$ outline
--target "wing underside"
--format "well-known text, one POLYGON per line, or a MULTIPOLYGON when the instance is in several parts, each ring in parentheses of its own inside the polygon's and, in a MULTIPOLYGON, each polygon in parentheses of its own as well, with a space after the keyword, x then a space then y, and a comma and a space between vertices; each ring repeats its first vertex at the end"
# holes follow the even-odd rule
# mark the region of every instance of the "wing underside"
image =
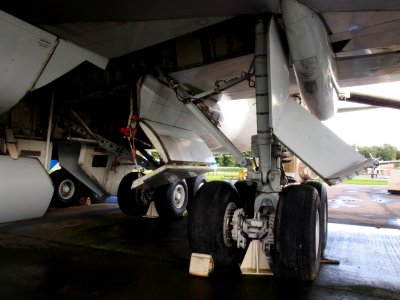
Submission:
MULTIPOLYGON (((60 1, 54 2, 46 0, 31 2, 5 0, 0 5, 0 9, 78 45, 109 58, 115 58, 189 33, 224 21, 238 15, 276 14, 280 18, 280 0, 265 1, 259 0, 252 1, 236 0, 227 3, 208 0, 200 2, 194 1, 177 1, 168 4, 160 0, 154 1, 150 8, 145 2, 123 0, 111 6, 105 1, 101 1, 94 6, 84 1, 60 1)), ((300 2, 318 12, 327 27, 332 45, 336 55, 340 86, 350 86, 400 80, 400 62, 398 50, 400 49, 400 2, 375 0, 361 1, 328 1, 304 0, 300 2)))

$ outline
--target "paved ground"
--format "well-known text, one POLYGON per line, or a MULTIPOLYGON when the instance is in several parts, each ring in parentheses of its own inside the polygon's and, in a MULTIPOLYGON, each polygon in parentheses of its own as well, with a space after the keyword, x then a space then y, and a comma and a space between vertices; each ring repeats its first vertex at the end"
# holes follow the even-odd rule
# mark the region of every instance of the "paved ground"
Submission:
MULTIPOLYGON (((353 299, 400 299, 400 231, 396 229, 329 223, 329 239, 325 253, 328 258, 341 260, 339 265, 322 265, 318 279, 308 286, 279 281, 273 277, 243 277, 237 267, 229 271, 219 270, 209 279, 192 277, 188 273, 190 251, 187 244, 186 230, 187 218, 170 224, 158 219, 133 218, 122 215, 115 204, 101 204, 88 207, 77 207, 49 211, 45 218, 0 225, 0 299, 256 299, 353 299)), ((351 187, 344 187, 344 193, 336 189, 328 191, 333 198, 329 203, 332 221, 353 222, 359 218, 366 223, 365 210, 355 218, 350 213, 354 207, 335 205, 342 203, 345 196, 352 195, 351 187)), ((370 192, 361 187, 353 193, 364 200, 360 202, 369 202, 379 196, 372 187, 370 192)), ((390 213, 381 207, 384 203, 373 201, 372 209, 378 211, 376 204, 386 214, 391 216, 394 205, 390 205, 390 213)), ((353 206, 364 205, 346 198, 353 206)))
POLYGON ((387 186, 364 186, 345 184, 329 187, 328 192, 329 217, 331 222, 362 225, 379 227, 394 228, 400 229, 400 195, 392 194, 388 193, 387 186))

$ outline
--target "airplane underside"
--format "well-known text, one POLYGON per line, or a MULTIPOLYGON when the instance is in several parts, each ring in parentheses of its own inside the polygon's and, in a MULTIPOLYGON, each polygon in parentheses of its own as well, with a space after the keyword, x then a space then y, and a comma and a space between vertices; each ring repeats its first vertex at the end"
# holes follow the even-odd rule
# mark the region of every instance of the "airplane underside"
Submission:
MULTIPOLYGON (((305 23, 289 13, 294 9, 289 5, 283 9, 285 27, 292 30, 287 43, 274 16, 267 16, 258 19, 255 25, 254 54, 249 54, 246 47, 239 53, 228 53, 223 60, 204 65, 191 65, 192 68, 176 68, 169 73, 154 67, 150 72, 139 64, 134 67, 127 84, 111 89, 100 89, 79 99, 71 97, 65 102, 57 103, 57 97, 65 100, 69 93, 67 76, 35 92, 43 99, 51 95, 51 108, 44 114, 50 118, 42 123, 50 129, 36 134, 35 139, 41 139, 46 155, 41 158, 46 170, 50 159, 55 152, 63 171, 51 176, 59 193, 71 191, 71 183, 77 191, 78 184, 100 197, 117 193, 120 209, 127 215, 144 215, 154 201, 160 216, 169 219, 181 218, 187 208, 189 212, 189 242, 193 253, 210 254, 217 265, 226 266, 240 262, 251 241, 258 241, 274 273, 279 276, 304 281, 315 280, 326 244, 328 209, 325 184, 309 180, 300 184, 289 181, 283 169, 283 152, 288 150, 303 161, 331 186, 360 172, 371 163, 326 128, 320 121, 334 114, 334 98, 339 96, 332 56, 321 22, 311 10, 301 7, 305 23), (220 181, 205 182, 203 174, 209 171, 214 163, 213 152, 230 152, 236 159, 237 163, 247 169, 247 178, 232 184, 220 181), (109 183, 94 171, 99 166, 108 168, 105 175, 118 177, 118 185, 109 183), (293 77, 297 82, 308 108, 293 93, 293 77), (295 40, 307 33, 313 46, 297 44, 295 40), (160 158, 154 159, 148 149, 156 149, 160 158), (112 161, 104 162, 104 152, 112 154, 112 161), (245 157, 241 152, 251 149, 252 157, 245 157), (232 74, 238 67, 248 70, 239 74, 232 74), (112 100, 103 106, 100 99, 112 100), (294 76, 290 63, 294 64, 294 76), (221 76, 225 72, 232 76, 221 76)), ((0 190, 15 194, 13 200, 9 201, 10 194, 3 193, 0 197, 1 222, 37 217, 44 214, 51 199, 52 189, 47 172, 31 158, 23 157, 11 130, 7 129, 8 137, 2 140, 0 179, 0 190), (10 189, 7 178, 11 168, 27 190, 10 189), (38 185, 43 193, 27 202, 27 191, 34 191, 38 185), (35 175, 39 182, 31 180, 35 175)), ((118 75, 123 76, 129 57, 114 60, 115 78, 107 78, 108 82, 117 81, 118 75)), ((1 124, 17 124, 11 120, 23 104, 16 105, 9 115, 3 115, 1 124)), ((89 66, 80 66, 90 71, 93 78, 99 74, 89 66)), ((179 58, 183 61, 189 57, 190 48, 179 58)), ((25 131, 13 131, 22 141, 25 131)), ((80 77, 71 71, 69 81, 80 77)), ((25 156, 34 156, 37 152, 31 151, 25 156)))

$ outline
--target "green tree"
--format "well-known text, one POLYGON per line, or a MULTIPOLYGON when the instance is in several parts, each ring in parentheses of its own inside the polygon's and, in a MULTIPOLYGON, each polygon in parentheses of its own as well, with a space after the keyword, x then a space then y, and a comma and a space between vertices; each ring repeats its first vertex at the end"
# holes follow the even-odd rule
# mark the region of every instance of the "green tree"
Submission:
POLYGON ((382 160, 393 160, 397 159, 397 149, 393 146, 388 144, 384 144, 382 150, 382 160))
POLYGON ((368 146, 364 147, 356 146, 358 152, 367 158, 370 158, 370 155, 381 160, 394 160, 400 158, 400 151, 395 147, 389 144, 385 144, 382 146, 368 146))
POLYGON ((219 154, 215 156, 216 162, 217 162, 219 166, 232 167, 236 166, 236 162, 233 156, 229 154, 219 154))

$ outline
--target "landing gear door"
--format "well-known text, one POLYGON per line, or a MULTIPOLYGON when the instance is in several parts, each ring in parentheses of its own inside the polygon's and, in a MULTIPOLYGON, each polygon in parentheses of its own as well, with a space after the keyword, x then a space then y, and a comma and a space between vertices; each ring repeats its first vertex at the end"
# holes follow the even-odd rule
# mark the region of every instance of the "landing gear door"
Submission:
POLYGON ((285 106, 285 111, 279 121, 275 134, 279 140, 329 184, 336 184, 359 173, 371 164, 371 160, 364 157, 358 153, 350 146, 343 141, 326 127, 316 118, 294 101, 288 100, 285 106))
POLYGON ((154 187, 175 182, 178 180, 190 178, 213 170, 208 166, 215 163, 215 160, 207 145, 197 134, 192 131, 147 120, 141 120, 139 124, 151 142, 157 150, 165 165, 150 173, 140 177, 134 181, 132 188, 140 188, 146 186, 154 187))
POLYGON ((168 125, 147 120, 141 120, 140 125, 147 136, 158 151, 164 162, 168 164, 173 162, 190 164, 212 164, 216 162, 210 150, 207 145, 197 134, 192 131, 168 125))
POLYGON ((371 160, 366 159, 352 148, 326 127, 315 117, 289 96, 289 83, 288 60, 278 32, 276 23, 272 21, 269 26, 267 39, 268 47, 268 62, 270 86, 269 92, 272 98, 270 105, 270 116, 274 134, 281 142, 310 167, 322 178, 329 184, 335 184, 360 172, 371 164, 371 160))

